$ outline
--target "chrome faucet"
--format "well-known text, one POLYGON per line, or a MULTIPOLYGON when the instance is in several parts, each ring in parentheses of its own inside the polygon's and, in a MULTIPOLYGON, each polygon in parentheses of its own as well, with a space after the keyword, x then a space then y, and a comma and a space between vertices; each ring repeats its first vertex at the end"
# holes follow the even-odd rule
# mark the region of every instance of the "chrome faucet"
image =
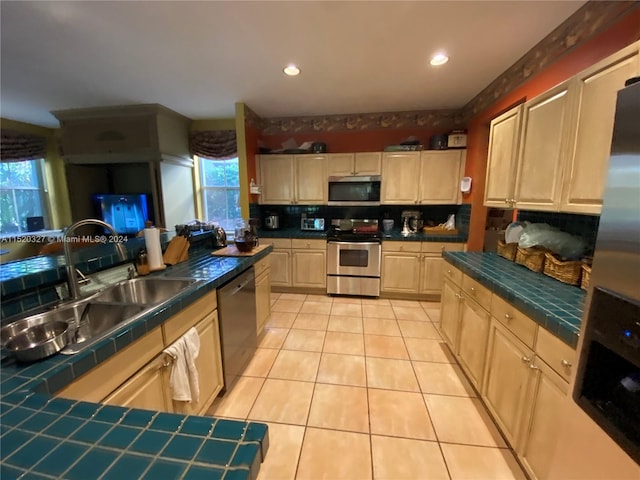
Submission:
MULTIPOLYGON (((65 265, 70 296, 72 300, 80 299, 80 283, 76 274, 76 269, 72 261, 71 243, 73 243, 70 238, 77 228, 88 225, 96 225, 101 226, 109 231, 115 239, 118 235, 113 226, 103 221, 96 219, 84 219, 73 224, 65 230, 62 238, 65 260, 65 265)), ((114 244, 121 261, 127 261, 127 254, 121 242, 115 242, 114 244)))

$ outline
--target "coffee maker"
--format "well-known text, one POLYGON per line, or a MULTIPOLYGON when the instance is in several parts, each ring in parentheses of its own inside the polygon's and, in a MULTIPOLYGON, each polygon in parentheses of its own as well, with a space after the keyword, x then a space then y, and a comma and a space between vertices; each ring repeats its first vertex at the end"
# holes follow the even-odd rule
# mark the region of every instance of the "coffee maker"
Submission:
POLYGON ((421 212, 414 210, 406 210, 401 212, 402 223, 403 225, 401 233, 404 236, 414 234, 421 230, 423 226, 423 221, 421 218, 421 212))

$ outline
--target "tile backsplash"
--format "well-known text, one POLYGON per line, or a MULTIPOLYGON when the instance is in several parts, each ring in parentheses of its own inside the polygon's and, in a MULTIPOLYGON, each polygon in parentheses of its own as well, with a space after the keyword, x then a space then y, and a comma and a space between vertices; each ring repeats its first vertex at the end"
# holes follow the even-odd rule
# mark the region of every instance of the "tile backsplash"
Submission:
POLYGON ((584 215, 564 213, 525 211, 518 211, 518 221, 527 221, 533 223, 545 223, 563 231, 582 238, 587 242, 587 254, 591 254, 594 250, 599 223, 600 217, 595 215, 584 215))
POLYGON ((405 206, 397 205, 390 205, 355 207, 340 207, 321 205, 263 205, 252 203, 250 207, 250 216, 256 218, 263 219, 265 215, 276 214, 280 217, 281 228, 299 228, 301 216, 325 218, 327 226, 332 219, 351 218, 368 218, 381 220, 387 218, 394 219, 396 227, 401 226, 401 213, 405 210, 417 210, 421 212, 426 226, 431 222, 435 225, 445 222, 450 214, 454 214, 456 218, 456 225, 459 230, 464 233, 468 232, 471 210, 471 204, 455 205, 437 205, 423 206, 409 205, 405 206))

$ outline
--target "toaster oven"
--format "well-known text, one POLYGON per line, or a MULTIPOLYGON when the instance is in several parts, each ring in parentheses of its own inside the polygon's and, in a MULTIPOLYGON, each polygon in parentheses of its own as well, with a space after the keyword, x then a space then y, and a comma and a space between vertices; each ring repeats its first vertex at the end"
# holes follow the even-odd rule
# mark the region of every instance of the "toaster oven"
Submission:
POLYGON ((325 222, 324 218, 301 218, 301 230, 308 231, 324 231, 325 227, 325 222))

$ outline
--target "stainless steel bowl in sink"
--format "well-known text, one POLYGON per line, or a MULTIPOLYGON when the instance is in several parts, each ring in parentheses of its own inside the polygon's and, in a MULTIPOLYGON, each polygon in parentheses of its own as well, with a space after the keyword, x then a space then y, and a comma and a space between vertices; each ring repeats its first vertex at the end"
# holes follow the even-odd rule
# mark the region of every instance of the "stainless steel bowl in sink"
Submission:
POLYGON ((156 277, 149 278, 137 278, 121 282, 110 287, 92 297, 95 302, 108 302, 132 304, 147 305, 156 305, 165 301, 175 296, 195 284, 199 280, 193 279, 187 279, 156 277))
POLYGON ((70 328, 68 323, 63 321, 52 321, 50 322, 33 325, 21 331, 8 339, 5 346, 19 361, 30 362, 45 358, 58 352, 67 345, 69 338, 69 332, 70 328))

